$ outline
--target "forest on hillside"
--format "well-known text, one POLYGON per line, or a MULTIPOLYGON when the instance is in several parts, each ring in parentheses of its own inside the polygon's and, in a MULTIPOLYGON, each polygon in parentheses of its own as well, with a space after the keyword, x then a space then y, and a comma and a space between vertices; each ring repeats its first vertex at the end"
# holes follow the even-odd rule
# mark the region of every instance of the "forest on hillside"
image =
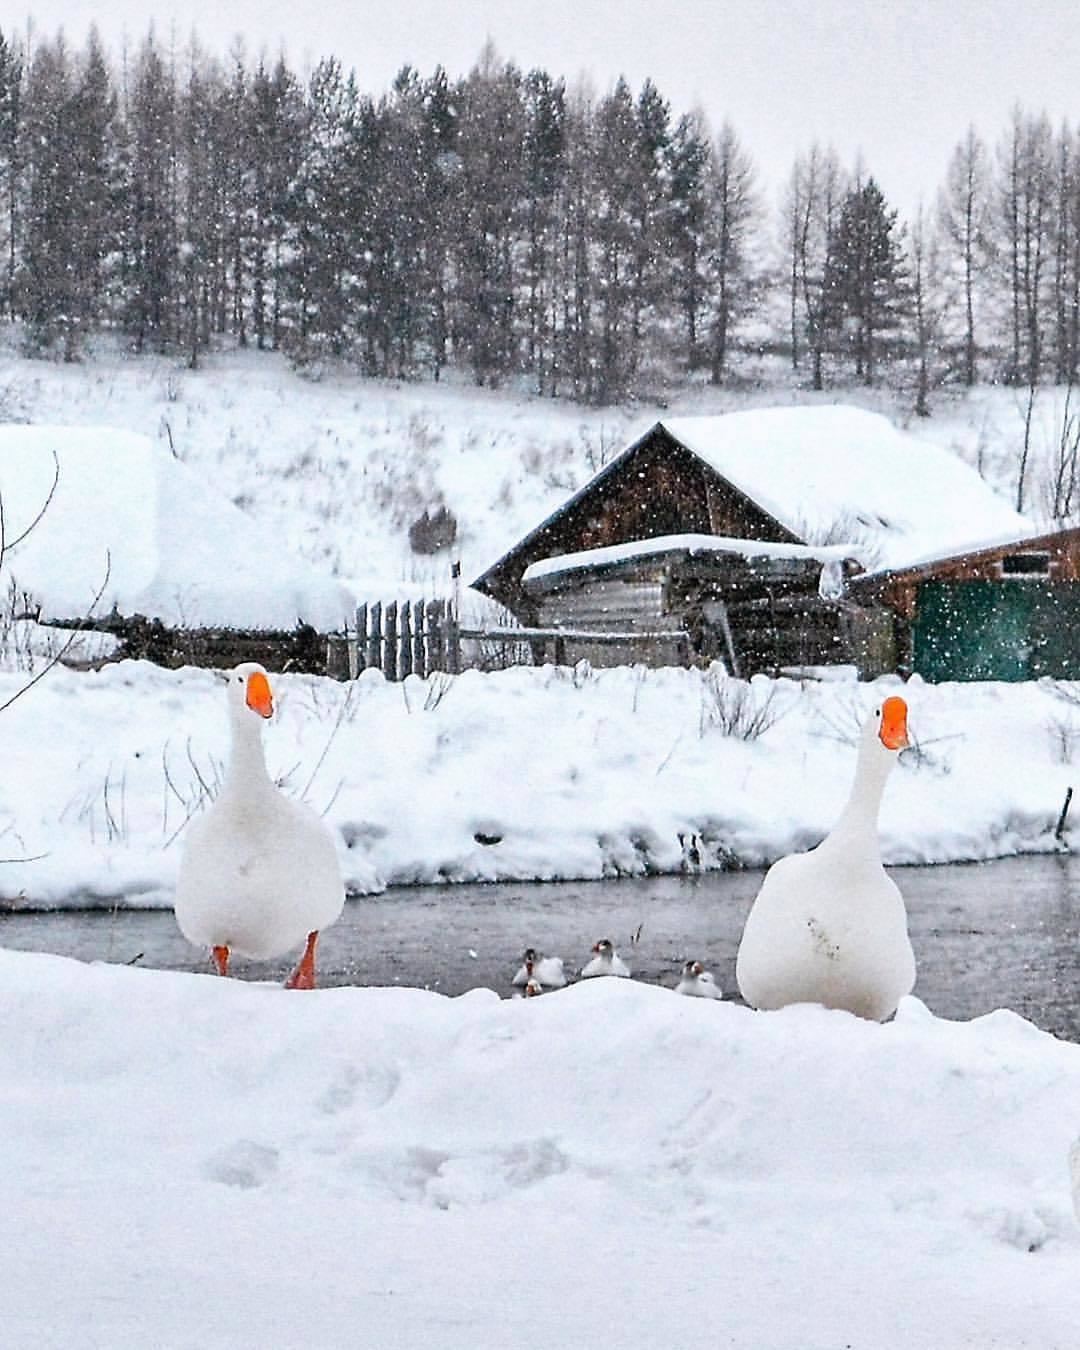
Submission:
POLYGON ((450 368, 491 387, 512 381, 539 392, 604 404, 700 379, 724 384, 746 351, 779 353, 816 389, 835 381, 903 384, 922 413, 936 385, 992 379, 1035 389, 1041 381, 1074 382, 1080 358, 1080 133, 1018 106, 993 145, 963 128, 944 181, 929 188, 928 205, 906 222, 884 197, 868 165, 847 166, 821 144, 797 151, 779 201, 768 201, 734 125, 712 129, 699 111, 678 115, 651 80, 635 92, 622 80, 599 96, 542 70, 522 71, 487 47, 466 77, 403 68, 387 93, 373 97, 331 56, 301 80, 284 59, 250 61, 238 46, 222 59, 190 43, 181 53, 149 35, 117 62, 93 33, 79 50, 59 35, 22 41, 0 32, 0 314, 20 325, 29 351, 77 360, 94 334, 109 331, 135 350, 180 353, 194 366, 204 350, 226 343, 281 349, 301 369, 338 357, 369 375, 437 379, 450 368))

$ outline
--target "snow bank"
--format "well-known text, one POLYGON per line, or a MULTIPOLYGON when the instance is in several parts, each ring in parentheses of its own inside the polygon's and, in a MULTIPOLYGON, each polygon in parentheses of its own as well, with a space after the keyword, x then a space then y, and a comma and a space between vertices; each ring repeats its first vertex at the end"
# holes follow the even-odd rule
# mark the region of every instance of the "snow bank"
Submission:
POLYGON ((57 488, 39 524, 4 557, 5 571, 41 604, 44 618, 68 619, 86 614, 101 586, 105 588, 95 613, 145 614, 173 625, 292 629, 300 619, 325 632, 339 629, 351 616, 354 601, 343 585, 298 562, 269 534, 215 490, 209 481, 175 459, 144 436, 110 428, 0 425, 0 490, 9 542, 27 530, 47 500, 58 469, 57 488))
POLYGON ((1074 1343, 1080 1239, 1072 1219, 1066 1152, 1080 1125, 1080 1051, 1004 1011, 962 1025, 936 1019, 914 998, 884 1027, 807 1005, 765 1015, 626 981, 595 981, 516 1003, 479 990, 454 1001, 418 990, 353 988, 298 995, 273 987, 0 952, 0 1236, 17 1272, 4 1299, 4 1344, 37 1348, 129 1345, 235 1347, 262 1345, 488 1347, 546 1338, 574 1348, 608 1344, 634 1350, 694 1342, 817 1350, 994 1347, 1064 1350, 1074 1343))
MULTIPOLYGON (((297 674, 276 678, 280 710, 264 733, 269 765, 286 789, 322 812, 336 834, 347 884, 358 893, 406 882, 588 878, 678 870, 685 862, 681 840, 695 835, 704 866, 759 865, 820 840, 842 808, 853 774, 855 730, 876 699, 901 688, 899 681, 808 683, 755 679, 750 690, 754 708, 770 700, 767 731, 754 742, 723 735, 716 718, 733 710, 724 681, 695 670, 527 667, 388 685, 376 671, 349 685, 297 674)), ((124 662, 86 673, 56 669, 0 718, 5 767, 0 776, 0 857, 22 860, 0 866, 0 896, 10 904, 169 904, 186 823, 222 774, 229 738, 222 690, 211 672, 124 662)), ((904 686, 921 752, 906 755, 890 780, 880 823, 884 858, 896 864, 985 858, 1055 848, 1054 826, 1076 768, 1067 762, 1080 742, 1080 708, 1057 695, 1053 684, 926 686, 916 678, 904 686)), ((26 677, 2 674, 0 702, 26 677)))

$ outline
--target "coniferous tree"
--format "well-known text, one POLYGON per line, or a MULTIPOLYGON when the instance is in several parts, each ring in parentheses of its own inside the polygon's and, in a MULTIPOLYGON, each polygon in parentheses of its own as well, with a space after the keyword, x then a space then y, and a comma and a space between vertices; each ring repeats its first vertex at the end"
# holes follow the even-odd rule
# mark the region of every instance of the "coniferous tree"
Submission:
POLYGON ((526 251, 524 271, 524 299, 526 362, 540 394, 553 389, 556 355, 554 341, 558 315, 555 280, 557 265, 557 206, 564 179, 566 130, 565 87, 541 71, 532 71, 524 82, 525 125, 523 151, 526 251))
POLYGON ((341 356, 351 347, 353 308, 358 289, 350 205, 350 184, 344 171, 345 150, 355 133, 358 99, 354 79, 344 77, 338 60, 323 59, 313 73, 307 90, 304 135, 305 153, 291 190, 289 246, 293 257, 288 270, 291 319, 288 345, 295 358, 306 364, 325 356, 341 356))
POLYGON ((78 302, 74 262, 78 249, 79 214, 75 128, 72 117, 74 85, 71 57, 62 35, 37 45, 28 72, 24 128, 26 187, 23 248, 18 280, 20 309, 26 321, 28 344, 39 351, 58 341, 67 359, 76 355, 78 302))
POLYGON ((13 320, 16 315, 16 297, 15 280, 18 252, 18 202, 19 198, 23 68, 22 58, 0 30, 0 210, 3 214, 4 227, 0 237, 0 244, 3 248, 3 283, 0 287, 0 312, 5 312, 13 320))
POLYGON ((599 102, 596 112, 592 174, 593 186, 592 237, 595 241, 595 262, 598 326, 593 397, 601 404, 617 400, 626 393, 636 372, 639 355, 633 332, 637 251, 638 164, 637 159, 638 126, 635 105, 629 86, 620 78, 611 93, 599 102))
POLYGON ((458 291, 456 346, 468 360, 477 384, 495 384, 517 366, 516 322, 516 243, 521 231, 524 180, 522 151, 525 122, 520 73, 511 65, 499 67, 490 44, 462 87, 458 143, 462 163, 457 262, 458 291))
POLYGON ((249 269, 251 281, 252 324, 258 348, 279 345, 281 338, 284 248, 289 219, 288 212, 289 194, 301 160, 305 118, 303 91, 281 57, 270 74, 260 63, 253 77, 248 105, 249 141, 253 148, 251 192, 252 224, 249 269))
POLYGON ((856 377, 871 385, 882 357, 885 333, 899 325, 905 278, 897 211, 889 208, 873 177, 851 189, 844 200, 826 264, 825 287, 828 325, 838 349, 850 353, 853 359, 856 377))
POLYGON ((150 345, 164 352, 177 340, 176 312, 178 304, 177 265, 178 125, 175 80, 172 65, 164 59, 151 34, 142 45, 135 62, 126 114, 128 143, 123 278, 125 323, 138 352, 150 345))
POLYGON ((753 191, 753 167, 730 123, 725 123, 715 143, 714 187, 711 204, 715 222, 710 272, 713 285, 713 307, 711 353, 711 379, 714 384, 721 383, 725 374, 731 329, 736 319, 749 305, 752 276, 748 247, 758 208, 753 191))
POLYGON ((670 253, 668 274, 677 311, 681 319, 685 346, 684 364, 691 373, 700 366, 702 332, 710 284, 708 269, 712 242, 710 200, 713 170, 713 152, 707 125, 702 114, 696 112, 682 116, 675 127, 668 150, 668 180, 669 188, 667 231, 670 253))
POLYGON ((109 299, 116 286, 122 192, 116 150, 116 120, 118 107, 106 58, 96 28, 91 28, 84 54, 77 65, 70 115, 74 140, 75 164, 74 178, 77 207, 75 218, 72 285, 75 301, 73 322, 80 338, 106 317, 109 299))

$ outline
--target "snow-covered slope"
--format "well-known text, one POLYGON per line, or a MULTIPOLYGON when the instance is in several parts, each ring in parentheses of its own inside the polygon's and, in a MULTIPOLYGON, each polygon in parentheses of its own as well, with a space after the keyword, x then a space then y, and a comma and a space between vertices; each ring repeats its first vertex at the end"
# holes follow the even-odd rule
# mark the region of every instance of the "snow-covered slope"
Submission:
POLYGON ((462 1350, 546 1341, 579 1350, 605 1345, 636 1350, 686 1344, 876 1350, 1068 1350, 1075 1342, 1079 1236, 1072 1217, 1066 1151, 1080 1128, 1080 1047, 1056 1041, 1006 1011, 964 1025, 937 1020, 912 998, 886 1027, 806 1006, 768 1015, 620 980, 593 980, 534 1000, 504 1001, 484 990, 453 1000, 416 990, 352 988, 305 994, 236 982, 0 952, 0 1235, 8 1265, 2 1342, 13 1350, 118 1347, 376 1346, 462 1350))

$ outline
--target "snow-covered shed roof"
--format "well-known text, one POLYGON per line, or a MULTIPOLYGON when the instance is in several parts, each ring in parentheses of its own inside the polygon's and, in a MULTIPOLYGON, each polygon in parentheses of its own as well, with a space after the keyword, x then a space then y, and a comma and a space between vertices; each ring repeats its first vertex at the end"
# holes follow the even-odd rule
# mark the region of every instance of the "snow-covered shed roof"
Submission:
POLYGON ((1013 509, 956 455, 895 427, 886 417, 848 405, 768 408, 709 417, 672 418, 660 424, 674 438, 803 541, 850 542, 867 566, 892 567, 984 541, 1032 534, 1033 524, 1013 509))
POLYGON ((5 536, 9 544, 27 529, 45 503, 59 468, 54 495, 32 532, 4 554, 2 583, 6 590, 11 578, 41 605, 43 618, 68 619, 84 614, 108 574, 106 588, 94 613, 142 614, 173 626, 290 629, 302 620, 320 631, 338 630, 351 613, 353 599, 345 587, 286 553, 275 539, 202 478, 147 437, 111 427, 0 426, 0 492, 5 536))
POLYGON ((711 554, 734 554, 748 559, 765 558, 842 563, 851 553, 846 547, 831 545, 807 546, 698 534, 661 536, 554 556, 532 563, 523 574, 523 583, 534 582, 557 575, 667 554, 684 553, 691 555, 711 554))

